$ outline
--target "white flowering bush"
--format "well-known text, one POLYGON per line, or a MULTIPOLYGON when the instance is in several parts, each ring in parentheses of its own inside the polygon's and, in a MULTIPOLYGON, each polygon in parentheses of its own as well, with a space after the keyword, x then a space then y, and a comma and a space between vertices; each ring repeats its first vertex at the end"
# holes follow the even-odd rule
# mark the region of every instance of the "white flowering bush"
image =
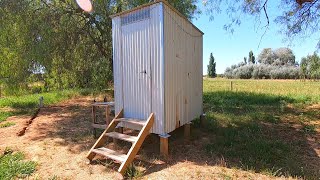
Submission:
MULTIPOLYGON (((287 48, 279 48, 274 50, 270 48, 263 49, 258 58, 259 64, 256 64, 241 62, 230 67, 226 68, 224 76, 228 78, 252 79, 298 79, 301 77, 301 73, 307 74, 311 76, 311 71, 309 74, 310 68, 307 63, 302 71, 299 66, 297 66, 295 61, 295 57, 291 49, 287 48)), ((313 74, 314 77, 320 76, 320 70, 313 74)), ((313 63, 314 61, 309 60, 313 63)))

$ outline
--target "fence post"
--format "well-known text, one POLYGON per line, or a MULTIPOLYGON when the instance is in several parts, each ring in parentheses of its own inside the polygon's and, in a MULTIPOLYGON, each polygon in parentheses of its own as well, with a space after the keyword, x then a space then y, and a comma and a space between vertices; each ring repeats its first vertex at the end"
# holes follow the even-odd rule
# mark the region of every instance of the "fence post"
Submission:
POLYGON ((43 106, 43 101, 44 99, 42 95, 39 99, 39 108, 42 108, 43 106))
POLYGON ((230 89, 232 92, 233 88, 233 82, 231 80, 230 85, 230 89))

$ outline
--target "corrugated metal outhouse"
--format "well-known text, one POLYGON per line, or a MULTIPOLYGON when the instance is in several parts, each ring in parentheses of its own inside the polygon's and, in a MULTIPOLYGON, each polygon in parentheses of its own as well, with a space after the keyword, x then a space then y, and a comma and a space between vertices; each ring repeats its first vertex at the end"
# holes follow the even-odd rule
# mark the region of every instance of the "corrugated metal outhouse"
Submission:
POLYGON ((156 1, 122 13, 112 16, 113 36, 113 54, 114 76, 115 100, 115 110, 117 114, 122 109, 124 109, 124 117, 140 119, 147 119, 150 113, 155 113, 155 119, 152 132, 163 136, 181 126, 190 122, 194 119, 199 117, 203 112, 202 102, 203 98, 202 88, 203 84, 202 67, 203 69, 203 33, 186 18, 165 1, 156 1))

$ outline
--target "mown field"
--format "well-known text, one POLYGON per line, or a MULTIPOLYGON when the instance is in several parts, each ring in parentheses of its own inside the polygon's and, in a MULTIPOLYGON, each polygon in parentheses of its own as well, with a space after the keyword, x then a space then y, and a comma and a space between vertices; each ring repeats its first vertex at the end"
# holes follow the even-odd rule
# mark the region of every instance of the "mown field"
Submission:
POLYGON ((233 167, 276 176, 285 176, 300 177, 310 179, 318 179, 320 176, 320 155, 319 149, 320 141, 319 137, 320 121, 320 82, 303 82, 291 80, 238 80, 216 79, 204 79, 204 106, 207 117, 207 121, 206 130, 214 136, 213 141, 205 146, 208 153, 219 156, 225 160, 228 167, 233 167), (231 92, 231 80, 233 88, 231 92))

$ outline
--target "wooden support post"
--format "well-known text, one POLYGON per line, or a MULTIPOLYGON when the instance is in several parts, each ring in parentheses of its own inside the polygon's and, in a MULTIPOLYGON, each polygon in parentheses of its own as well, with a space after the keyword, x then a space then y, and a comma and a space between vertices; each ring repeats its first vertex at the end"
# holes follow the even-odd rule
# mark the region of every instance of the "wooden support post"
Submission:
POLYGON ((233 82, 231 80, 230 85, 230 90, 233 91, 233 82))
POLYGON ((205 114, 201 114, 203 115, 200 115, 200 126, 202 127, 206 126, 204 125, 205 119, 205 114))
POLYGON ((190 140, 190 133, 191 125, 192 124, 188 123, 184 125, 184 136, 185 140, 190 140))
POLYGON ((110 107, 108 104, 106 107, 106 125, 108 126, 110 122, 110 115, 109 117, 110 113, 110 107))
POLYGON ((163 135, 159 135, 160 139, 160 155, 164 157, 166 159, 168 159, 169 155, 169 145, 168 140, 170 136, 169 134, 165 134, 163 135))
MULTIPOLYGON (((91 123, 96 124, 96 111, 95 106, 92 106, 92 118, 93 122, 91 123)), ((94 138, 98 137, 97 136, 96 128, 94 126, 93 128, 94 138)))

